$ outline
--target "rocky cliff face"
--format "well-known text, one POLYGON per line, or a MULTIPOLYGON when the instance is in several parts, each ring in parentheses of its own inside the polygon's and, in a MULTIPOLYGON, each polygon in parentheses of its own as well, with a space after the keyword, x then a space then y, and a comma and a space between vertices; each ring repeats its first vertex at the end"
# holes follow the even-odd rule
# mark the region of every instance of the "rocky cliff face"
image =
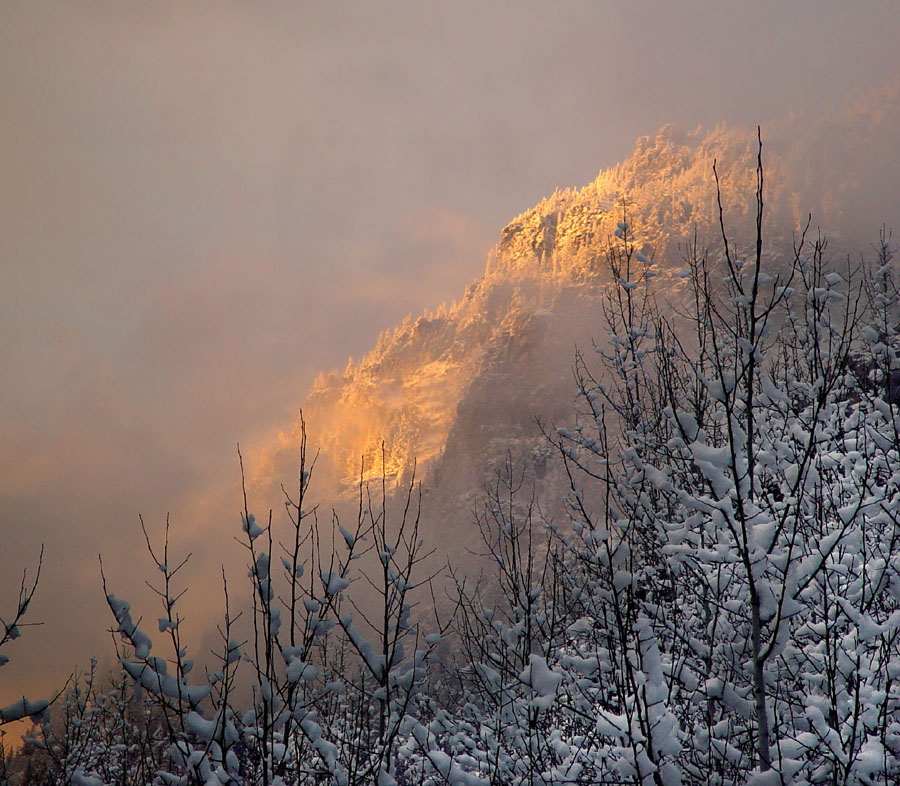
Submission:
MULTIPOLYGON (((508 223, 488 258, 485 271, 452 307, 406 320, 398 328, 381 336, 369 354, 343 371, 320 375, 304 405, 312 442, 320 447, 317 484, 320 497, 335 498, 354 496, 358 480, 386 475, 391 486, 410 478, 414 464, 426 487, 425 510, 439 541, 441 531, 458 532, 471 521, 471 510, 494 467, 508 455, 527 467, 540 492, 559 498, 562 481, 535 419, 556 423, 571 418, 574 389, 572 370, 576 348, 591 351, 592 341, 604 342, 602 303, 611 279, 605 258, 618 222, 627 216, 636 248, 655 261, 656 290, 662 302, 677 303, 683 288, 681 247, 694 234, 716 254, 720 244, 713 164, 716 160, 730 240, 749 250, 755 216, 756 140, 752 131, 719 128, 709 133, 687 133, 670 124, 651 137, 640 138, 631 157, 580 189, 559 191, 508 223)), ((816 224, 838 234, 854 189, 837 189, 830 169, 819 166, 792 121, 766 145, 766 250, 773 259, 790 252, 792 239, 806 222, 808 209, 816 211, 816 224)), ((270 451, 266 476, 288 477, 295 452, 290 436, 270 451)), ((858 137, 845 130, 838 134, 821 130, 824 139, 842 139, 862 150, 858 137)), ((858 113, 844 123, 861 124, 858 113)), ((894 94, 892 114, 900 116, 894 94)))

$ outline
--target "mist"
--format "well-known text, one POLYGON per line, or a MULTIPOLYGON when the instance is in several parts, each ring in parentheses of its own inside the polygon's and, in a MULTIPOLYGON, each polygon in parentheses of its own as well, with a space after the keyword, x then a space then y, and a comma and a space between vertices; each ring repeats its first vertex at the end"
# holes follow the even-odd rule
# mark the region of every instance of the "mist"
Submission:
MULTIPOLYGON (((900 21, 893 3, 773 2, 741 6, 712 2, 419 4, 59 3, 0 6, 0 265, 0 527, 0 615, 11 609, 23 567, 35 568, 41 543, 45 544, 44 572, 28 620, 45 622, 9 647, 0 700, 60 688, 67 674, 94 654, 111 658, 97 556, 102 553, 111 584, 125 595, 151 577, 137 514, 156 535, 170 512, 176 548, 195 552, 191 585, 199 608, 219 608, 221 562, 240 580, 238 443, 259 447, 290 427, 316 372, 343 366, 404 317, 455 299, 480 272, 503 224, 557 187, 584 183, 631 152, 636 138, 672 121, 685 127, 792 122, 799 129, 900 73, 900 21)), ((896 214, 895 152, 864 206, 873 230, 896 214)))

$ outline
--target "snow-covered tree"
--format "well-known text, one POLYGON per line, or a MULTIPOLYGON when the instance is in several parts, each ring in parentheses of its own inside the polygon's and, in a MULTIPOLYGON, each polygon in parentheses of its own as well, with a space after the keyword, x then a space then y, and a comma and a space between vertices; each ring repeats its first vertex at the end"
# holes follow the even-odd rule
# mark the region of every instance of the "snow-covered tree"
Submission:
POLYGON ((256 673, 255 707, 243 720, 245 728, 255 728, 265 746, 256 754, 263 769, 262 782, 320 782, 324 778, 338 784, 393 783, 406 765, 409 729, 417 725, 418 702, 428 674, 428 662, 443 633, 441 624, 427 634, 413 617, 414 595, 428 588, 431 576, 422 574, 423 563, 430 555, 419 533, 419 494, 413 477, 399 503, 401 511, 395 519, 383 472, 378 489, 360 480, 357 520, 346 528, 334 513, 325 537, 320 529, 316 509, 304 506, 312 467, 307 468, 305 425, 301 418, 300 476, 297 493, 284 499, 291 521, 289 543, 282 545, 285 593, 278 595, 272 577, 272 527, 260 528, 245 506, 244 523, 254 589, 255 646, 251 659, 256 673), (282 625, 282 609, 288 609, 288 620, 282 625), (272 776, 267 774, 267 761, 272 761, 272 776))
POLYGON ((558 667, 567 638, 565 587, 558 581, 559 554, 544 536, 544 529, 534 497, 523 488, 525 473, 508 458, 487 489, 484 504, 476 516, 483 547, 472 551, 486 561, 493 580, 473 583, 464 576, 455 577, 458 597, 457 630, 459 645, 458 667, 462 692, 458 702, 457 723, 438 723, 445 746, 465 763, 467 772, 490 784, 542 784, 555 782, 562 772, 573 773, 571 758, 560 737, 563 726, 571 733, 572 719, 560 712, 558 667))
POLYGON ((624 332, 612 331, 614 375, 581 386, 590 417, 558 440, 565 461, 602 486, 605 499, 595 513, 583 503, 579 484, 573 484, 576 532, 604 542, 613 587, 609 605, 617 616, 632 608, 633 643, 621 642, 626 659, 617 665, 642 689, 627 700, 641 726, 628 725, 626 740, 637 741, 646 760, 625 761, 633 782, 752 783, 885 783, 897 778, 900 711, 897 689, 900 557, 895 548, 900 529, 896 330, 897 302, 888 247, 883 241, 866 296, 863 271, 827 264, 824 242, 801 239, 785 263, 763 258, 763 172, 759 147, 756 246, 746 264, 730 245, 722 216, 722 266, 692 246, 687 255, 691 331, 658 316, 652 324, 620 319, 624 332), (620 415, 614 440, 610 440, 610 410, 620 415), (653 346, 636 349, 634 336, 653 346))
MULTIPOLYGON (((39 582, 44 553, 42 545, 33 579, 29 580, 27 568, 23 569, 17 600, 12 614, 0 619, 0 649, 21 636, 21 628, 26 626, 24 619, 27 614, 39 582)), ((51 703, 47 700, 31 700, 24 697, 7 706, 0 708, 0 726, 30 717, 38 721, 51 703)), ((0 667, 6 665, 10 658, 0 652, 0 667)))
POLYGON ((430 576, 421 572, 428 553, 419 534, 419 493, 412 478, 396 520, 384 479, 377 492, 361 481, 357 522, 347 529, 334 514, 327 534, 320 531, 316 508, 306 506, 313 462, 307 463, 305 425, 301 419, 300 463, 297 492, 284 494, 289 524, 285 540, 276 536, 270 511, 266 527, 257 525, 244 492, 243 539, 249 557, 251 641, 236 642, 227 581, 218 666, 198 676, 188 655, 179 604, 186 590, 181 574, 190 557, 175 559, 170 551, 169 524, 158 547, 141 521, 149 553, 160 579, 150 585, 163 606, 157 629, 169 646, 168 658, 153 653, 153 639, 132 616, 130 605, 103 586, 121 641, 119 662, 133 691, 97 692, 93 669, 69 694, 61 727, 44 726, 31 744, 47 753, 58 783, 92 785, 132 778, 137 771, 161 784, 359 784, 399 782, 410 767, 430 768, 429 733, 419 719, 420 696, 427 683, 429 661, 447 626, 436 625, 427 635, 414 618, 415 595, 429 588, 430 576), (248 662, 252 706, 241 709, 236 702, 237 667, 248 662), (135 752, 142 758, 132 768, 124 765, 135 752), (130 708, 133 701, 145 709, 139 718, 130 708))

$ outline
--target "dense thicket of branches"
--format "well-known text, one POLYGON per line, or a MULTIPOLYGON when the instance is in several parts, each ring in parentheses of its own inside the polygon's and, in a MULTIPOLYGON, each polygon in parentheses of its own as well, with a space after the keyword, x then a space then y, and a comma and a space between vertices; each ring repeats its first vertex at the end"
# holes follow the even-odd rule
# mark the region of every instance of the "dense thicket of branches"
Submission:
MULTIPOLYGON (((280 541, 271 518, 261 527, 245 504, 242 524, 249 567, 253 636, 236 642, 227 596, 218 668, 197 676, 184 646, 179 610, 181 563, 146 539, 160 578, 158 634, 169 642, 169 657, 156 656, 149 634, 134 622, 128 603, 106 590, 121 643, 119 684, 100 690, 94 669, 77 683, 51 721, 41 717, 23 753, 5 759, 9 777, 54 784, 542 784, 887 784, 900 782, 900 302, 889 235, 883 234, 871 260, 829 262, 825 241, 802 236, 783 259, 763 257, 763 167, 759 156, 756 242, 745 258, 730 243, 723 214, 721 252, 715 260, 695 243, 685 249, 683 310, 661 313, 653 290, 654 263, 635 250, 625 213, 607 253, 612 279, 605 308, 607 339, 597 346, 597 361, 577 358, 578 412, 567 428, 544 429, 569 477, 567 522, 542 519, 521 470, 508 461, 475 513, 485 555, 495 568, 495 581, 478 585, 454 573, 455 608, 446 621, 417 619, 417 596, 434 608, 413 483, 393 511, 386 488, 361 485, 357 521, 323 526, 307 500, 312 468, 303 431, 297 489, 285 494, 288 524, 280 541), (253 688, 249 706, 234 700, 240 672, 253 688), (438 661, 439 642, 451 642, 438 661)), ((10 718, 46 708, 24 704, 10 718)), ((31 597, 24 583, 20 614, 31 597)))

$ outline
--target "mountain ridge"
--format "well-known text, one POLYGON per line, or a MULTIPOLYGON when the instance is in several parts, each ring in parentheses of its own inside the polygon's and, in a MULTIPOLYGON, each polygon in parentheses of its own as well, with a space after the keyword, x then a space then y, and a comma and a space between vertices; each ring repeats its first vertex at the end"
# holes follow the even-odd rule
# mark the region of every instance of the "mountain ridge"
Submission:
MULTIPOLYGON (((303 406, 312 439, 321 449, 317 471, 321 497, 352 499, 360 480, 386 476, 390 486, 406 483, 415 469, 444 528, 463 527, 490 474, 507 455, 532 468, 533 483, 551 491, 561 480, 546 472, 546 444, 534 421, 558 422, 571 416, 574 390, 572 371, 576 350, 603 339, 603 296, 613 284, 606 259, 619 222, 628 220, 630 241, 651 263, 663 309, 676 305, 684 288, 682 247, 693 238, 714 250, 721 244, 714 162, 729 240, 738 250, 749 247, 755 229, 756 132, 724 126, 690 132, 668 123, 653 136, 639 137, 631 157, 603 171, 584 187, 560 189, 509 221, 488 255, 483 274, 467 286, 459 301, 405 321, 380 335, 373 348, 358 361, 318 377, 303 406)), ((891 118, 900 119, 900 92, 893 90, 888 107, 881 100, 875 125, 864 115, 850 113, 809 129, 809 138, 832 139, 830 167, 813 165, 821 156, 797 135, 798 121, 790 120, 764 138, 765 200, 764 254, 773 259, 790 252, 812 209, 823 232, 842 238, 853 197, 865 180, 860 171, 847 189, 834 186, 841 154, 858 170, 869 128, 889 129, 891 118)), ((297 436, 285 435, 266 452, 257 481, 262 487, 292 466, 297 436)))
MULTIPOLYGON (((481 375, 496 376, 498 368, 519 362, 523 353, 568 311, 571 322, 552 342, 560 350, 565 343, 564 377, 568 385, 576 344, 588 343, 599 330, 601 296, 610 279, 604 258, 618 221, 626 215, 636 230, 636 247, 657 259, 658 274, 675 282, 671 237, 654 228, 653 217, 666 226, 706 213, 688 199, 675 200, 672 186, 685 177, 699 179, 696 170, 712 164, 709 141, 668 124, 654 137, 639 138, 632 159, 602 173, 584 188, 560 190, 514 218, 502 229, 497 245, 489 252, 483 275, 467 287, 462 297, 450 306, 405 319, 395 330, 382 332, 373 349, 342 372, 320 374, 302 407, 318 438, 331 483, 336 481, 342 493, 352 493, 360 476, 360 460, 364 462, 363 477, 381 476, 381 445, 385 442, 385 473, 397 483, 409 475, 413 462, 426 471, 443 453, 459 408, 481 375), (591 317, 571 319, 574 312, 591 317)), ((733 161, 749 165, 751 146, 748 140, 733 161)), ((729 163, 726 176, 736 180, 737 163, 729 163)), ((715 190, 706 184, 700 192, 708 202, 715 190)))

